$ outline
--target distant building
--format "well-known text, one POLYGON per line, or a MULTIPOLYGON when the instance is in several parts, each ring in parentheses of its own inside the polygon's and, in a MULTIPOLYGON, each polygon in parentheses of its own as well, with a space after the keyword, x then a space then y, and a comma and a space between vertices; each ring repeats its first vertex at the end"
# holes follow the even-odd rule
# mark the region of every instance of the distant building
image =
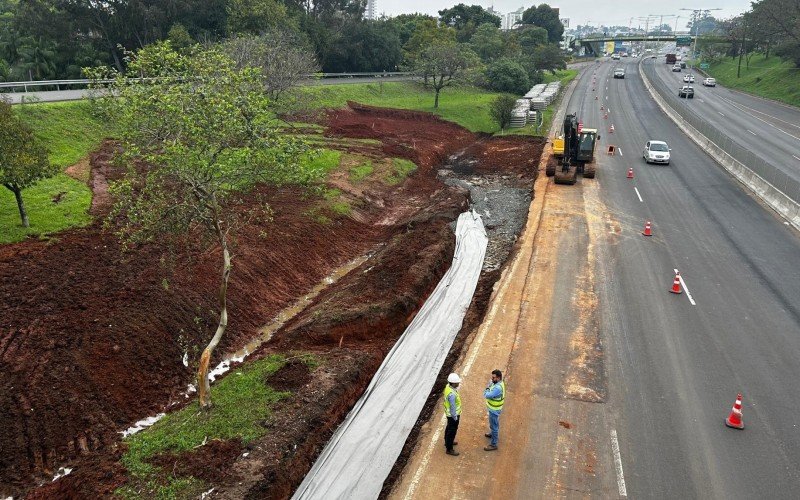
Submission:
POLYGON ((368 0, 365 13, 365 18, 369 20, 375 20, 378 18, 377 9, 377 0, 368 0))
POLYGON ((518 10, 502 15, 501 20, 501 29, 507 31, 515 28, 516 23, 521 22, 525 8, 521 6, 518 10))

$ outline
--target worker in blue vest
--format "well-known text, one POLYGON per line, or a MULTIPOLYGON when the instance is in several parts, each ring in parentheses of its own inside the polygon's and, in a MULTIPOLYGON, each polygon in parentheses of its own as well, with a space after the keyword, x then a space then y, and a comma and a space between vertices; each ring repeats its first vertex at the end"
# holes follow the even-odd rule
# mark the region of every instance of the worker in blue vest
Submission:
POLYGON ((444 438, 446 453, 453 456, 458 456, 459 452, 454 450, 454 446, 458 444, 455 440, 459 424, 459 421, 462 409, 462 405, 460 395, 458 390, 461 380, 459 376, 455 373, 451 373, 447 378, 448 383, 444 390, 444 403, 445 415, 447 418, 447 423, 444 434, 444 438))
POLYGON ((483 449, 486 451, 494 451, 498 449, 499 421, 499 417, 503 407, 505 396, 505 385, 502 379, 502 372, 496 369, 491 372, 491 379, 487 387, 484 392, 484 398, 486 399, 490 428, 490 432, 485 434, 486 438, 491 438, 490 444, 483 449))

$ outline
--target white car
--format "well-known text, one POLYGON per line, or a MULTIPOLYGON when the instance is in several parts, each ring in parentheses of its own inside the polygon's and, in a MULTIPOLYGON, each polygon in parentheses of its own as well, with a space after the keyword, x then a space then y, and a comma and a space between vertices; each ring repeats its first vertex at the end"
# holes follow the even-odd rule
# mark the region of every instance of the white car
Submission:
POLYGON ((684 75, 683 80, 684 82, 689 83, 694 83, 695 81, 695 79, 693 75, 691 74, 686 74, 688 75, 684 75))
POLYGON ((705 86, 710 87, 714 87, 716 86, 716 82, 715 78, 708 77, 710 78, 705 78, 702 83, 704 87, 705 86))
POLYGON ((669 165, 670 161, 670 152, 671 150, 665 142, 661 141, 652 140, 647 142, 643 152, 643 157, 647 163, 660 163, 669 165))

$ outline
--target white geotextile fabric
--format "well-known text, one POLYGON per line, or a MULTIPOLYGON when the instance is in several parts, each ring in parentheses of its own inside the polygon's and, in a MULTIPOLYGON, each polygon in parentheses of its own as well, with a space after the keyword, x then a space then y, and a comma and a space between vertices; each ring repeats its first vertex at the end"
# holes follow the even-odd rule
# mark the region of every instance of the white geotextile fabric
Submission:
POLYGON ((459 216, 456 229, 456 245, 452 265, 378 369, 369 386, 333 436, 294 495, 292 499, 373 499, 378 497, 382 487, 423 407, 462 323, 464 316, 473 296, 482 267, 487 244, 487 237, 480 215, 466 211, 459 216))

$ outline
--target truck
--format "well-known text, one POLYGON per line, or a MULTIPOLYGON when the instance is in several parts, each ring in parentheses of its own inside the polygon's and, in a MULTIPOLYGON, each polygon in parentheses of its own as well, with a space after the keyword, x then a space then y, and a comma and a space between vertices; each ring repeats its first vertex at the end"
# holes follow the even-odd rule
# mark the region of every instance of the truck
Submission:
POLYGON ((666 54, 666 64, 670 64, 674 65, 677 61, 677 55, 673 53, 671 54, 666 54))

